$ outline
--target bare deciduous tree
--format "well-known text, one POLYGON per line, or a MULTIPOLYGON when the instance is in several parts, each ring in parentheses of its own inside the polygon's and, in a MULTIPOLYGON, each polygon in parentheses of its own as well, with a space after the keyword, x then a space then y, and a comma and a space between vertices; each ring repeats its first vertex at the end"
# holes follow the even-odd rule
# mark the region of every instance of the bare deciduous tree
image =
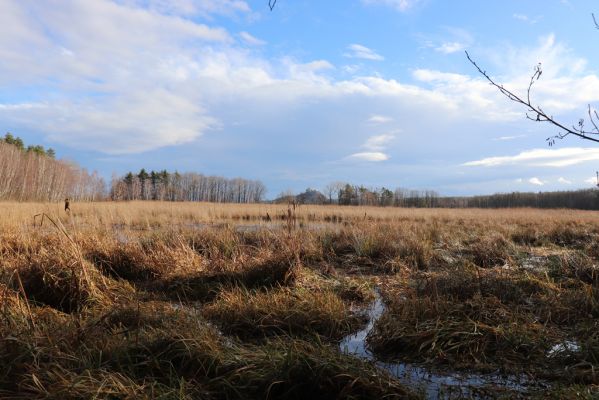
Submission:
MULTIPOLYGON (((466 50, 466 56, 469 61, 488 82, 495 87, 510 100, 522 105, 527 109, 526 113, 526 117, 532 121, 548 123, 558 128, 558 133, 547 138, 546 140, 550 146, 554 145, 556 139, 563 139, 571 135, 586 140, 599 143, 599 113, 589 104, 587 110, 587 116, 578 120, 577 124, 570 125, 557 120, 539 105, 534 105, 531 99, 531 93, 534 83, 541 77, 542 73, 541 63, 534 67, 533 74, 531 75, 527 91, 525 96, 518 95, 501 84, 494 81, 488 73, 484 70, 471 58, 470 54, 466 50)), ((594 14, 592 14, 595 27, 599 30, 599 24, 596 19, 594 14)))
POLYGON ((110 197, 114 200, 157 200, 180 201, 200 201, 217 202, 248 203, 261 202, 266 192, 266 188, 261 181, 238 178, 231 179, 215 176, 205 176, 201 174, 191 172, 185 173, 170 173, 165 170, 156 172, 152 171, 148 174, 143 168, 139 174, 128 173, 121 177, 113 176, 111 183, 110 197))
POLYGON ((104 180, 95 172, 91 174, 73 163, 55 159, 50 156, 33 151, 26 151, 21 146, 0 141, 0 200, 35 201, 58 201, 68 197, 77 201, 88 201, 99 200, 104 197, 105 185, 104 180))

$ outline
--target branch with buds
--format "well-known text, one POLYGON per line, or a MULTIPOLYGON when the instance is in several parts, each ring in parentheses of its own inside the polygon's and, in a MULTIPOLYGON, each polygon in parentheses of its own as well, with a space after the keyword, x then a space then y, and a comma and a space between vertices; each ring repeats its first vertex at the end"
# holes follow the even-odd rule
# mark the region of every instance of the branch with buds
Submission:
MULTIPOLYGON (((548 137, 546 140, 549 146, 555 145, 555 139, 562 139, 570 135, 576 136, 583 139, 599 143, 599 114, 588 104, 588 119, 592 128, 585 129, 585 119, 581 118, 578 122, 577 126, 568 127, 564 124, 554 119, 552 115, 547 114, 540 106, 533 105, 531 98, 531 93, 533 85, 541 77, 542 73, 541 62, 535 67, 529 83, 525 99, 524 99, 502 85, 495 82, 486 71, 482 69, 470 56, 466 50, 466 56, 470 62, 488 82, 499 90, 504 95, 509 99, 526 107, 527 108, 526 117, 532 121, 549 123, 560 129, 556 135, 548 137)), ((599 24, 595 21, 596 26, 599 30, 599 24)))

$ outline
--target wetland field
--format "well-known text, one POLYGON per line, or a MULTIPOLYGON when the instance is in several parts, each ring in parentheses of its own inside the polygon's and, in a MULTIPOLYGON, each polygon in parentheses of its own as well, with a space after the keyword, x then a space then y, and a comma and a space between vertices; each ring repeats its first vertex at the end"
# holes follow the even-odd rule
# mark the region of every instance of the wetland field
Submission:
POLYGON ((327 206, 247 205, 151 202, 72 203, 69 215, 58 204, 0 203, 0 399, 427 399, 490 398, 577 399, 599 397, 599 250, 599 213, 567 210, 509 209, 423 209, 327 206))

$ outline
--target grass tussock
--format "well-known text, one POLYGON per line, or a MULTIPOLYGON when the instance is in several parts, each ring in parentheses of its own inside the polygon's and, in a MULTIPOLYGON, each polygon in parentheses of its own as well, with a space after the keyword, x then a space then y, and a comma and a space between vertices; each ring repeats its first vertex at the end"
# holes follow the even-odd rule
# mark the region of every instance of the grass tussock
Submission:
POLYGON ((326 291, 310 291, 281 288, 272 292, 256 292, 245 289, 238 288, 220 293, 216 301, 203 309, 203 315, 208 319, 215 322, 225 333, 246 339, 262 339, 269 336, 282 335, 303 336, 318 335, 327 340, 338 340, 357 329, 364 322, 360 317, 351 313, 347 305, 334 292, 326 291))
POLYGON ((79 310, 88 305, 106 300, 106 290, 110 284, 99 272, 94 266, 82 259, 72 259, 70 254, 66 254, 59 249, 48 249, 17 260, 13 268, 5 271, 5 276, 14 288, 22 291, 25 296, 32 302, 49 306, 68 313, 79 310))
POLYGON ((443 364, 484 369, 492 369, 494 365, 500 365, 505 368, 526 364, 531 358, 542 357, 549 346, 551 333, 533 319, 523 318, 496 299, 488 298, 474 298, 458 303, 445 298, 425 299, 410 299, 393 306, 377 323, 375 332, 369 338, 369 342, 374 351, 392 357, 404 356, 416 361, 433 361, 443 364))
POLYGON ((181 301, 211 301, 223 289, 234 287, 243 287, 247 289, 273 288, 280 286, 288 286, 293 284, 297 276, 300 266, 295 259, 283 254, 270 254, 265 257, 255 258, 248 263, 226 271, 206 271, 182 276, 176 275, 164 280, 156 282, 150 289, 181 301))

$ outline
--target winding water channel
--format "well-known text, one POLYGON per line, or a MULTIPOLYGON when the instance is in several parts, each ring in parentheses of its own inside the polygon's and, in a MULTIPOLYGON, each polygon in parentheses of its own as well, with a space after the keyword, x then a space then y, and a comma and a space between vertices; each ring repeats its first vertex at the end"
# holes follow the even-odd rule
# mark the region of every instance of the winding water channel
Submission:
POLYGON ((393 363, 377 360, 367 346, 366 339, 377 321, 385 311, 385 306, 379 290, 375 288, 375 299, 367 310, 369 321, 366 327, 358 332, 347 336, 340 343, 341 352, 372 362, 379 368, 387 371, 400 380, 404 385, 423 393, 427 399, 482 398, 487 398, 489 393, 502 393, 511 392, 523 394, 534 387, 539 390, 539 383, 532 382, 523 376, 503 375, 495 373, 487 374, 447 372, 442 373, 434 372, 426 368, 406 363, 393 363))

